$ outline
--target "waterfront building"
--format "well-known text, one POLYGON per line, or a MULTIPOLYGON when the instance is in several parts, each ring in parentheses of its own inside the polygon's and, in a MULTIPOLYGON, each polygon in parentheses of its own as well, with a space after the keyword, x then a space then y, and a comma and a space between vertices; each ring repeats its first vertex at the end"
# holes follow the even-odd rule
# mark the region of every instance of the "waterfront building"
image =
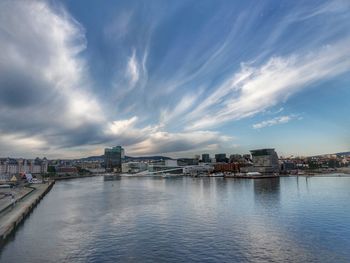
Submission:
POLYGON ((145 171, 148 169, 148 164, 144 162, 128 162, 126 163, 122 163, 122 172, 125 173, 137 173, 145 171))
POLYGON ((99 161, 82 161, 78 163, 75 164, 78 166, 82 168, 83 169, 89 170, 90 169, 100 169, 101 167, 101 162, 99 161))
POLYGON ((213 172, 214 169, 213 166, 206 164, 201 164, 203 165, 184 166, 183 169, 183 174, 187 175, 191 175, 193 176, 201 174, 208 174, 212 172, 213 172))
POLYGON ((45 156, 43 159, 41 159, 37 157, 37 158, 33 160, 33 167, 31 173, 36 174, 40 173, 42 174, 47 173, 48 167, 48 161, 45 156))
POLYGON ((120 146, 116 146, 111 148, 107 148, 106 147, 104 156, 105 158, 105 166, 107 171, 112 171, 121 172, 122 170, 122 161, 124 158, 124 149, 120 146))
POLYGON ((242 158, 243 159, 242 155, 238 154, 234 154, 230 155, 229 161, 230 163, 237 162, 242 162, 242 158))
POLYGON ((210 155, 205 153, 206 154, 202 154, 202 162, 207 163, 211 162, 210 161, 210 155))
POLYGON ((280 168, 279 163, 278 156, 274 149, 270 148, 266 149, 262 149, 254 150, 249 151, 251 152, 253 164, 254 172, 267 173, 275 173, 279 172, 280 168))
POLYGON ((181 166, 194 165, 198 165, 199 161, 198 159, 188 158, 179 158, 181 159, 177 159, 177 165, 181 166))
POLYGON ((183 167, 178 165, 178 161, 176 160, 168 159, 170 160, 165 160, 153 162, 148 164, 148 172, 153 173, 157 172, 161 172, 163 171, 167 173, 172 173, 176 174, 183 173, 183 167))
POLYGON ((251 162, 251 155, 249 154, 244 154, 243 157, 246 161, 251 162))
POLYGON ((101 166, 101 161, 97 160, 89 161, 85 161, 85 160, 83 161, 79 161, 75 163, 76 168, 77 167, 80 167, 81 169, 86 170, 92 173, 101 173, 105 172, 105 168, 101 166))
POLYGON ((2 176, 6 174, 6 167, 7 169, 6 164, 6 159, 0 159, 0 176, 2 176))
POLYGON ((214 172, 229 172, 236 173, 240 172, 240 164, 238 163, 218 163, 214 164, 214 172))
POLYGON ((13 175, 23 174, 27 173, 34 174, 42 174, 47 173, 48 166, 48 162, 46 158, 42 159, 36 158, 35 160, 31 160, 19 158, 19 159, 6 158, 0 160, 0 175, 3 175, 8 177, 9 178, 13 175))
POLYGON ((215 154, 216 163, 217 162, 226 162, 229 160, 226 158, 226 154, 225 153, 221 153, 219 154, 215 154))
POLYGON ((297 169, 297 165, 294 162, 286 160, 282 162, 281 166, 281 170, 286 171, 296 170, 297 169))
POLYGON ((167 166, 174 166, 172 167, 178 166, 178 161, 173 159, 167 159, 169 160, 164 160, 164 165, 167 166))
POLYGON ((14 159, 10 159, 10 157, 7 161, 6 166, 7 164, 6 170, 6 174, 11 175, 9 176, 14 175, 19 173, 19 167, 17 161, 14 159))

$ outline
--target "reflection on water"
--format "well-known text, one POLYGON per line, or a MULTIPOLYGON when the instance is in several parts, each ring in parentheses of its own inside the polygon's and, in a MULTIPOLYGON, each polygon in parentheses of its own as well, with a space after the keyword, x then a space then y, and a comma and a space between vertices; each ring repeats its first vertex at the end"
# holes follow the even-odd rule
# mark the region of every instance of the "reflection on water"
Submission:
POLYGON ((123 178, 117 181, 105 181, 98 177, 58 182, 19 229, 13 239, 2 248, 0 262, 190 262, 350 262, 350 209, 348 202, 350 195, 350 178, 279 178, 250 180, 240 179, 206 178, 174 178, 170 179, 134 178, 123 178))
POLYGON ((254 184, 254 192, 257 197, 264 197, 264 195, 273 195, 277 197, 279 195, 280 187, 280 179, 278 176, 277 178, 261 179, 257 179, 253 180, 254 184))
POLYGON ((261 205, 270 205, 279 203, 280 195, 280 178, 278 177, 279 178, 260 179, 256 179, 253 181, 254 187, 254 192, 255 202, 258 202, 260 206, 261 205))

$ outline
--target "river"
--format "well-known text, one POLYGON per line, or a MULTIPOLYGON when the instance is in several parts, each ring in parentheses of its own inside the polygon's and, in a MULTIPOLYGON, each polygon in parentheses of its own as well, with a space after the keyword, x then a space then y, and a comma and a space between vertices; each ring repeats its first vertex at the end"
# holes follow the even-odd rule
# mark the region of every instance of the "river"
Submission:
POLYGON ((100 177, 58 181, 53 188, 0 251, 0 262, 350 262, 350 177, 283 177, 275 179, 255 179, 192 178, 186 177, 174 179, 126 178, 116 181, 105 181, 100 177))

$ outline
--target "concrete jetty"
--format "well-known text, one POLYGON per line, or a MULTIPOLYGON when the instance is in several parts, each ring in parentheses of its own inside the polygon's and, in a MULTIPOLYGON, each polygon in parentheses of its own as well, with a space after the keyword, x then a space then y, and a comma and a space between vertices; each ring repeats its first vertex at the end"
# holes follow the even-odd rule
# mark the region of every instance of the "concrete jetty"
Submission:
POLYGON ((31 186, 32 189, 33 190, 23 196, 18 200, 17 199, 15 204, 8 207, 1 212, 0 219, 0 247, 2 246, 11 233, 13 233, 18 226, 26 217, 36 206, 40 201, 51 189, 55 182, 51 181, 43 184, 36 184, 31 186))

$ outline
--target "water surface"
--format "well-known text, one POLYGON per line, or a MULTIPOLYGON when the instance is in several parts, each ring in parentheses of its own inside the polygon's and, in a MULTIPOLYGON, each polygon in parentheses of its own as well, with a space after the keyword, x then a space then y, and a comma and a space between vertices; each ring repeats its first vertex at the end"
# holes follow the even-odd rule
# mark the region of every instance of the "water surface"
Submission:
POLYGON ((12 238, 1 250, 0 262, 197 262, 350 262, 350 177, 320 178, 292 177, 250 180, 243 179, 201 178, 156 179, 148 178, 123 178, 118 181, 105 181, 100 177, 58 181, 50 193, 46 196, 12 238))

